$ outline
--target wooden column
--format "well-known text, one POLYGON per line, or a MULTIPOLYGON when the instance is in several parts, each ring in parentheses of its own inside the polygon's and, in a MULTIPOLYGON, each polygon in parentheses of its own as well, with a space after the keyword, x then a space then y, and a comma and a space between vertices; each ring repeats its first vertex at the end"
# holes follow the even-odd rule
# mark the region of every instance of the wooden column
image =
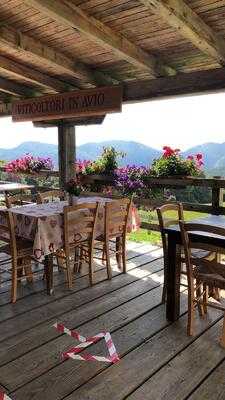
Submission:
POLYGON ((75 177, 75 171, 74 164, 76 155, 75 148, 76 147, 75 142, 75 126, 64 122, 63 122, 58 125, 58 150, 59 170, 60 188, 64 188, 67 181, 75 177))

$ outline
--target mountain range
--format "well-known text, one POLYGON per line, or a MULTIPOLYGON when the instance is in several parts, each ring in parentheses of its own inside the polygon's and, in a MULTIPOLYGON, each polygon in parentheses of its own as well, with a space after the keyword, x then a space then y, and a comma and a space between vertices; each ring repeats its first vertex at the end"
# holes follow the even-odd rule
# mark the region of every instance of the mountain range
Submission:
MULTIPOLYGON (((77 158, 82 160, 87 159, 94 160, 101 154, 103 147, 114 146, 116 149, 125 153, 125 157, 121 161, 121 165, 131 164, 144 165, 150 165, 154 159, 161 155, 161 151, 140 143, 131 141, 120 141, 116 140, 114 141, 108 141, 97 143, 88 143, 77 147, 77 158)), ((202 153, 204 158, 205 169, 213 173, 213 175, 225 175, 225 143, 211 143, 205 143, 191 148, 183 153, 185 157, 190 154, 202 153)), ((45 157, 50 156, 53 160, 56 167, 58 163, 58 150, 57 145, 38 142, 23 142, 19 146, 9 149, 0 148, 0 159, 9 161, 29 153, 35 156, 45 157)))

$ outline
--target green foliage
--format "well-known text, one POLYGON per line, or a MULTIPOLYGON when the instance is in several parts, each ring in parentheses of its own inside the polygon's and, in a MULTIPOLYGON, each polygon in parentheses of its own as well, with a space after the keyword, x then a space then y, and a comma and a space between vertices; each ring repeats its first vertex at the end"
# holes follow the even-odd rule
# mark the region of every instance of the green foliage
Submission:
POLYGON ((167 157, 161 157, 158 159, 154 160, 152 166, 151 171, 151 175, 159 177, 178 176, 199 176, 201 175, 201 171, 197 168, 193 160, 185 159, 184 159, 178 155, 172 155, 172 156, 165 158, 167 157))
POLYGON ((122 157, 124 157, 124 153, 116 151, 114 147, 104 147, 101 155, 96 161, 92 163, 87 165, 86 169, 86 173, 89 174, 101 174, 110 175, 114 173, 114 172, 118 167, 118 159, 122 157))

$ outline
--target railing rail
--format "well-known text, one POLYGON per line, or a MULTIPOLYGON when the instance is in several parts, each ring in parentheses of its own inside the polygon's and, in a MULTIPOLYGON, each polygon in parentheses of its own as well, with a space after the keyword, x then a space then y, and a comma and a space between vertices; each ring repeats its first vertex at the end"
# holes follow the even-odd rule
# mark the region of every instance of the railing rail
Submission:
MULTIPOLYGON (((212 195, 210 204, 206 204, 183 202, 184 210, 191 211, 195 211, 204 213, 208 213, 216 215, 220 214, 225 215, 225 208, 223 205, 223 193, 225 186, 225 178, 199 178, 193 177, 177 178, 175 177, 161 178, 150 177, 145 179, 145 184, 150 188, 159 188, 163 189, 172 187, 175 188, 184 188, 192 186, 197 187, 207 188, 211 189, 212 195)), ((114 186, 114 180, 113 176, 101 175, 83 175, 81 178, 83 185, 96 184, 114 186)), ((134 200, 135 204, 139 207, 144 207, 145 210, 153 210, 157 207, 166 203, 166 200, 145 199, 137 196, 134 200)), ((28 173, 24 172, 13 174, 14 175, 26 175, 38 180, 38 178, 59 178, 59 171, 53 171, 43 170, 37 173, 28 173)), ((156 220, 151 222, 142 221, 142 227, 151 230, 158 230, 158 225, 156 220)), ((47 187, 40 186, 37 181, 36 190, 48 189, 47 187)), ((4 167, 0 167, 0 172, 5 172, 4 167)))

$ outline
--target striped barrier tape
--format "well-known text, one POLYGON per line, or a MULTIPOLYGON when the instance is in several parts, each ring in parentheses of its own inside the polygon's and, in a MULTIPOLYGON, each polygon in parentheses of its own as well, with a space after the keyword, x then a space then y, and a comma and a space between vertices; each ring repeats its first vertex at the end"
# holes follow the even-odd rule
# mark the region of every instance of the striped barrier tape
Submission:
POLYGON ((55 323, 53 326, 60 332, 68 335, 80 341, 78 345, 70 349, 62 354, 63 358, 70 358, 79 360, 84 361, 95 361, 111 363, 115 363, 119 361, 119 357, 117 353, 116 349, 109 332, 101 332, 94 336, 86 338, 78 333, 80 332, 70 330, 63 325, 64 324, 55 323), (92 344, 96 343, 104 337, 109 354, 109 357, 100 356, 89 354, 90 353, 84 354, 78 354, 92 344))
POLYGON ((6 394, 0 391, 0 400, 11 400, 6 394))

